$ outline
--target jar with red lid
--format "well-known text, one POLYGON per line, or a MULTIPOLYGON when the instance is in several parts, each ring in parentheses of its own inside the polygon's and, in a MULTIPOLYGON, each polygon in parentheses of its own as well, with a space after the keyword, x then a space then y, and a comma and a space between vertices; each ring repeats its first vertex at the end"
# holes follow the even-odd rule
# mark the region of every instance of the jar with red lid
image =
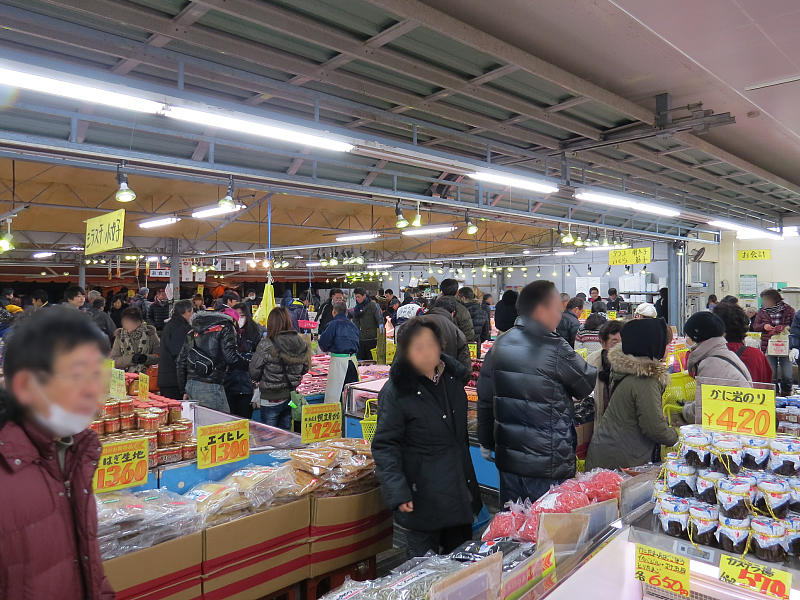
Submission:
POLYGON ((107 400, 103 405, 101 413, 104 419, 107 418, 115 418, 119 416, 119 401, 115 400, 107 400))
POLYGON ((188 442, 183 444, 182 445, 182 456, 184 460, 192 460, 196 459, 197 453, 197 447, 196 442, 188 442))
POLYGON ((157 432, 158 440, 158 444, 159 448, 164 448, 168 446, 174 442, 174 431, 172 427, 160 427, 157 432))
POLYGON ((172 426, 174 434, 174 443, 186 443, 189 439, 191 435, 191 430, 188 426, 177 424, 172 426))
POLYGON ((126 398, 119 400, 119 416, 132 416, 134 413, 134 404, 133 399, 129 398, 126 398))
POLYGON ((179 423, 182 417, 182 407, 179 403, 178 405, 170 405, 168 409, 168 420, 170 424, 174 424, 179 423))
POLYGON ((131 431, 135 429, 135 417, 131 414, 129 415, 120 416, 119 421, 120 419, 120 427, 121 431, 131 431))
POLYGON ((159 421, 158 415, 150 412, 145 413, 139 413, 137 416, 137 427, 142 430, 152 432, 158 431, 159 421))
POLYGON ((145 436, 148 441, 148 452, 151 453, 155 452, 158 448, 158 441, 157 433, 151 432, 144 432, 145 436))
POLYGON ((119 418, 105 418, 104 421, 104 429, 106 434, 118 434, 121 430, 121 424, 119 418))

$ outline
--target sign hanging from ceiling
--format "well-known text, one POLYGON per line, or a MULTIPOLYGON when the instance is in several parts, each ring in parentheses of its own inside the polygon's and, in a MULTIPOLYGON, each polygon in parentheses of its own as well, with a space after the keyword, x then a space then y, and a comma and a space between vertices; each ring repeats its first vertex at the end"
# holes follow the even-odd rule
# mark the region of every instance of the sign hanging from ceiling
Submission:
POLYGON ((149 278, 170 278, 170 269, 150 269, 149 274, 149 278))
POLYGON ((771 260, 771 249, 753 249, 751 250, 739 250, 737 253, 739 261, 762 260, 771 260))
POLYGON ((609 251, 609 265, 613 266, 637 264, 647 264, 651 263, 652 257, 652 247, 648 247, 621 249, 609 251))
POLYGON ((90 255, 121 248, 123 244, 125 217, 125 209, 121 209, 96 217, 88 219, 86 223, 85 255, 90 255))

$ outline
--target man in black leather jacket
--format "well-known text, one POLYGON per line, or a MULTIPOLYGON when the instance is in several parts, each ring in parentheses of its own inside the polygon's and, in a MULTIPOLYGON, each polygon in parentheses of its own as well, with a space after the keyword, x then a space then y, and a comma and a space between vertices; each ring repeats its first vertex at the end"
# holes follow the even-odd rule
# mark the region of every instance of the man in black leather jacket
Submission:
POLYGON ((194 314, 191 320, 192 330, 188 335, 177 361, 178 382, 179 387, 185 390, 184 399, 196 401, 202 406, 229 413, 229 407, 223 384, 227 368, 242 365, 246 368, 246 360, 237 350, 237 335, 233 319, 224 313, 211 311, 202 311, 194 314))
POLYGON ((572 398, 583 399, 592 392, 596 378, 596 369, 588 365, 555 331, 561 319, 561 302, 553 282, 541 280, 527 285, 520 294, 517 304, 519 316, 513 328, 498 338, 483 365, 478 384, 478 435, 484 457, 495 451, 495 461, 500 474, 500 502, 519 498, 535 500, 547 491, 549 487, 575 475, 576 463, 575 456, 576 434, 573 422, 574 407, 572 398))

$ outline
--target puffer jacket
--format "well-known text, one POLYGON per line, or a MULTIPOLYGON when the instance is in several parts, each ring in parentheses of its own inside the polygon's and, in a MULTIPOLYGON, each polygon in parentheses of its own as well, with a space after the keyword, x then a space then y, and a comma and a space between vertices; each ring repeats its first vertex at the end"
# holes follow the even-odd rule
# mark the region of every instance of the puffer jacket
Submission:
POLYGON ((535 321, 520 316, 513 327, 497 340, 485 359, 478 383, 478 435, 481 446, 495 451, 495 461, 499 470, 525 477, 537 477, 553 479, 565 479, 574 477, 576 437, 573 420, 574 410, 573 398, 583 399, 589 395, 594 387, 597 371, 575 352, 565 340, 535 321))
POLYGON ((491 339, 490 330, 489 316, 486 310, 482 306, 479 301, 474 300, 466 300, 462 303, 469 313, 472 321, 475 338, 478 343, 491 339))
POLYGON ((281 401, 289 398, 291 394, 299 385, 303 375, 309 370, 308 343, 296 331, 284 331, 271 338, 266 336, 260 341, 250 362, 249 371, 250 376, 253 381, 258 381, 262 400, 273 402, 281 401))
POLYGON ((97 516, 92 480, 100 454, 100 446, 96 433, 87 430, 73 437, 73 445, 66 450, 64 472, 60 469, 54 440, 33 423, 6 422, 0 430, 0 507, 0 598, 11 600, 39 599, 80 600, 113 600, 115 595, 104 574, 97 539, 97 516))
POLYGON ((578 317, 576 317, 574 313, 565 310, 562 314, 561 320, 556 330, 557 335, 565 339, 570 346, 574 347, 576 339, 576 337, 580 327, 580 323, 578 317))
POLYGON ((223 384, 227 394, 248 394, 252 395, 254 389, 249 373, 249 363, 255 351, 263 336, 263 330, 255 321, 251 321, 243 328, 237 328, 238 350, 245 360, 234 367, 231 367, 226 374, 223 384))
POLYGON ((599 467, 613 469, 643 465, 653 460, 654 449, 659 445, 672 446, 678 441, 677 431, 669 426, 662 413, 662 395, 671 378, 663 361, 624 354, 622 350, 622 344, 618 344, 607 353, 612 370, 611 383, 612 393, 608 407, 601 420, 596 426, 587 454, 586 465, 587 470, 599 467))
POLYGON ((183 316, 175 314, 165 325, 161 337, 158 377, 158 386, 163 387, 178 387, 177 361, 186 339, 186 335, 191 331, 191 326, 183 316))
POLYGON ((150 304, 147 311, 147 322, 155 327, 157 331, 163 330, 166 322, 170 316, 170 302, 166 301, 156 301, 150 304))
POLYGON ((115 366, 128 372, 146 372, 148 367, 159 362, 159 355, 160 341, 155 328, 143 322, 135 331, 129 332, 122 328, 116 330, 115 337, 110 356, 115 362, 115 366), (132 359, 135 354, 145 354, 147 358, 144 364, 133 364, 132 359))
POLYGON ((464 305, 454 296, 449 296, 456 301, 455 323, 465 336, 467 343, 475 342, 476 338, 476 333, 474 329, 472 317, 470 313, 464 305))
POLYGON ((209 383, 222 384, 228 367, 238 367, 247 360, 237 350, 238 341, 235 325, 232 318, 217 311, 200 311, 191 317, 192 330, 188 335, 177 361, 178 384, 180 389, 184 389, 188 379, 209 383), (203 365, 206 360, 213 365, 209 372, 203 365))
MULTIPOLYGON (((468 346, 463 332, 457 327, 452 316, 443 307, 435 307, 420 318, 432 321, 436 323, 440 329, 441 335, 440 343, 442 348, 442 353, 453 357, 471 371, 471 359, 468 346)), ((470 379, 468 375, 465 383, 470 379)))
POLYGON ((414 510, 409 513, 395 512, 395 519, 399 525, 416 531, 433 531, 447 527, 470 524, 481 507, 480 493, 469 451, 467 424, 467 400, 462 381, 469 371, 453 358, 442 355, 445 367, 437 385, 419 375, 406 363, 394 362, 388 381, 379 394, 378 422, 372 445, 372 450, 385 503, 394 511, 400 505, 413 500, 414 510))

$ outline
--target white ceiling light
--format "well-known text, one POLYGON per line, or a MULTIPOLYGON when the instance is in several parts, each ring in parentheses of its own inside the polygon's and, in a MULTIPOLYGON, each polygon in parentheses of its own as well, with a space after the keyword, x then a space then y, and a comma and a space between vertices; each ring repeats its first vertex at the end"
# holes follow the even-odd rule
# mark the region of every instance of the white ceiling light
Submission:
POLYGON ((601 246, 595 246, 583 248, 587 251, 594 252, 603 251, 607 251, 619 249, 624 249, 628 247, 627 245, 613 244, 615 245, 601 246))
POLYGON ((32 257, 35 259, 40 259, 47 258, 51 257, 55 255, 55 252, 43 251, 45 252, 38 252, 33 254, 32 257))
POLYGON ((402 235, 407 236, 415 236, 432 235, 452 232, 458 229, 452 225, 444 225, 442 226, 432 226, 409 229, 405 229, 402 231, 402 235))
POLYGON ((556 256, 569 256, 574 255, 578 252, 575 251, 563 250, 554 252, 555 257, 556 256))
POLYGON ((215 206, 197 210, 191 213, 191 217, 200 219, 205 218, 227 214, 239 211, 245 208, 245 205, 239 204, 235 204, 233 207, 216 205, 215 206))
POLYGON ((559 189, 556 184, 548 180, 514 176, 503 172, 493 171, 477 171, 479 172, 469 173, 469 177, 477 180, 529 191, 545 194, 555 193, 559 189))
POLYGON ((348 152, 354 148, 352 144, 286 127, 273 124, 263 120, 245 119, 226 115, 220 111, 198 110, 175 106, 166 106, 163 113, 166 117, 207 127, 224 129, 250 135, 254 135, 312 147, 341 152, 348 152))
POLYGON ((667 217, 676 217, 680 215, 680 211, 657 204, 645 201, 635 196, 628 195, 621 192, 616 192, 594 188, 579 188, 573 196, 577 200, 601 204, 614 208, 623 208, 655 215, 667 217))
POLYGON ((321 262, 309 262, 305 264, 308 267, 317 267, 321 266, 321 262))
POLYGON ((730 221, 722 220, 712 220, 707 223, 713 227, 735 231, 739 239, 783 239, 779 233, 755 227, 752 227, 730 221))
POLYGON ((382 236, 378 233, 366 232, 365 233, 349 234, 336 237, 336 241, 341 242, 347 242, 364 241, 376 239, 382 236))
POLYGON ((153 219, 139 222, 139 227, 145 229, 156 228, 158 227, 170 225, 181 221, 181 218, 172 216, 166 217, 153 219))
MULTIPOLYGON (((784 226, 783 229, 783 238, 796 237, 800 236, 800 232, 798 226, 784 226)), ((770 227, 769 230, 771 231, 780 233, 780 229, 776 227, 770 227)))
POLYGON ((373 264, 367 265, 368 270, 369 269, 386 269, 391 268, 395 265, 391 264, 388 264, 378 263, 377 264, 373 264))

